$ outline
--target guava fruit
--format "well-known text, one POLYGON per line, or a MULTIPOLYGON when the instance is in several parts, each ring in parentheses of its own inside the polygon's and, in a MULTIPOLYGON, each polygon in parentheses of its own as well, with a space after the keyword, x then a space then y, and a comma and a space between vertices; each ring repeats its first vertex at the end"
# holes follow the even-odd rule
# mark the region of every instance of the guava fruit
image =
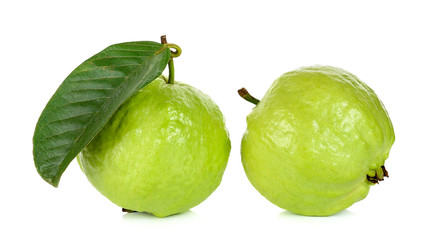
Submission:
POLYGON ((384 163, 388 156, 395 138, 392 123, 384 106, 372 89, 352 74, 340 68, 316 65, 318 66, 305 67, 286 73, 277 79, 247 117, 247 129, 243 136, 241 147, 242 161, 246 175, 254 187, 265 197, 277 206, 297 214, 313 216, 325 216, 334 214, 365 198, 369 191, 370 186, 388 176, 384 163))
POLYGON ((159 217, 163 217, 174 214, 184 212, 205 200, 217 187, 220 183, 227 163, 231 146, 228 132, 225 126, 224 118, 217 105, 206 95, 189 85, 177 82, 168 85, 165 77, 161 76, 140 90, 123 104, 99 133, 81 152, 78 156, 78 161, 82 170, 95 188, 115 204, 130 211, 147 212, 159 217))

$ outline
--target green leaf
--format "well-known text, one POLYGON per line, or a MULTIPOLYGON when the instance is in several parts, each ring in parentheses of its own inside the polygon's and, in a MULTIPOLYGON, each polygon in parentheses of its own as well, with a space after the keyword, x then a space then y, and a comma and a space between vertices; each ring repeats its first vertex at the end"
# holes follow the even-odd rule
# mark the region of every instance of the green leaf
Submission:
POLYGON ((38 120, 33 139, 33 152, 34 160, 37 170, 43 179, 57 188, 61 176, 69 164, 86 145, 94 138, 124 101, 140 89, 161 75, 170 58, 170 50, 163 45, 155 42, 129 42, 112 45, 87 60, 75 69, 63 82, 49 101, 38 120))

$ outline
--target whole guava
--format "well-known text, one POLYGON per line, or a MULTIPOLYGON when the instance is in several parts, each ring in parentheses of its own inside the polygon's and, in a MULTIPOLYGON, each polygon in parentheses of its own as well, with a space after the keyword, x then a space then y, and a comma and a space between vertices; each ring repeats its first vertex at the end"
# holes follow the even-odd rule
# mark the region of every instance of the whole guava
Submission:
POLYGON ((241 152, 244 169, 252 185, 266 198, 279 207, 300 215, 325 216, 334 214, 365 198, 371 185, 388 176, 384 163, 388 156, 395 137, 393 127, 387 112, 373 90, 351 73, 337 67, 318 66, 304 67, 284 74, 275 81, 262 99, 247 117, 247 129, 242 139, 241 152))
POLYGON ((125 209, 141 212, 147 212, 159 217, 163 217, 174 214, 184 212, 205 200, 217 187, 220 183, 227 163, 231 146, 228 132, 225 126, 224 118, 217 105, 206 95, 191 86, 181 83, 167 84, 165 77, 161 76, 140 90, 123 104, 99 133, 82 151, 77 158, 82 170, 95 188, 114 203, 125 209))

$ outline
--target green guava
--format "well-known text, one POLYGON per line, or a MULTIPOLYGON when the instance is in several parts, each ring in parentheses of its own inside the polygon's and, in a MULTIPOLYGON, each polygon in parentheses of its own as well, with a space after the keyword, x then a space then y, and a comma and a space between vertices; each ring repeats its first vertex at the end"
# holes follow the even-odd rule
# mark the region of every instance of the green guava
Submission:
POLYGON ((161 76, 140 90, 123 104, 99 133, 82 151, 77 158, 82 170, 95 188, 115 204, 125 209, 140 212, 147 212, 159 217, 163 217, 174 214, 184 212, 205 200, 217 187, 220 183, 227 163, 231 146, 228 132, 225 126, 224 118, 217 105, 206 95, 191 86, 181 83, 167 84, 165 77, 161 76))
POLYGON ((384 163, 387 158, 395 138, 392 124, 385 108, 373 90, 351 73, 339 68, 327 66, 313 66, 298 69, 287 73, 276 79, 263 98, 247 117, 247 129, 243 137, 241 148, 242 161, 247 177, 255 188, 270 201, 279 207, 300 215, 325 216, 334 214, 365 198, 369 191, 370 186, 388 176, 384 163))

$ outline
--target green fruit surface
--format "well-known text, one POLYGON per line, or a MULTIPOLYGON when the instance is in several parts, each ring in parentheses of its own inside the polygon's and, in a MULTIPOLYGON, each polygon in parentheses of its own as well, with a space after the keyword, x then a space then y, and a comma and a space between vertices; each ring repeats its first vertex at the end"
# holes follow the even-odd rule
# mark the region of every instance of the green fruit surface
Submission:
POLYGON ((328 66, 313 66, 303 68, 284 74, 274 82, 263 98, 247 117, 247 130, 243 136, 241 150, 243 166, 250 181, 261 194, 274 204, 282 208, 301 215, 323 216, 335 214, 367 196, 371 183, 366 176, 382 178, 385 174, 382 169, 394 140, 394 130, 389 117, 383 105, 371 88, 350 73, 342 69, 328 66))
POLYGON ((123 208, 140 212, 147 212, 159 217, 184 212, 205 200, 217 187, 221 180, 227 163, 230 150, 230 142, 228 132, 225 127, 224 118, 217 105, 206 95, 194 88, 183 83, 167 84, 164 77, 160 77, 142 89, 125 102, 95 138, 85 148, 77 157, 82 170, 95 188, 114 203, 123 208))

